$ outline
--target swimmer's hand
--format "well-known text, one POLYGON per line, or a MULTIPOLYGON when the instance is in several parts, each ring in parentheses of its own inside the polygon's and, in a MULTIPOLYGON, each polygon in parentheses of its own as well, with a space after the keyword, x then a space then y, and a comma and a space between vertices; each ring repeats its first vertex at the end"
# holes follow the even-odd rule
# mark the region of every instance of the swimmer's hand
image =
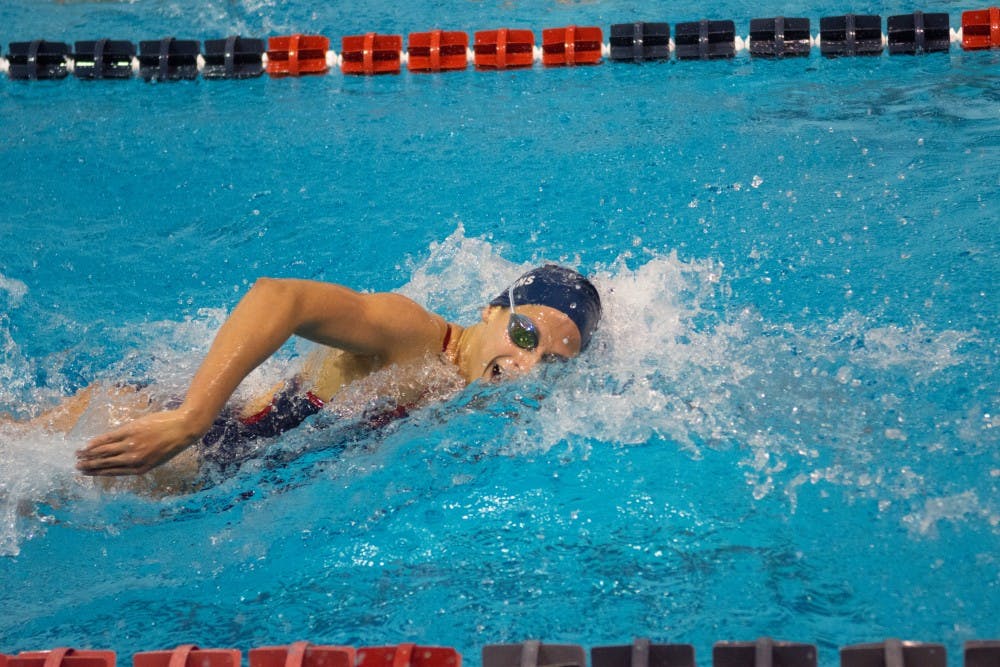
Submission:
POLYGON ((188 414, 180 410, 172 410, 147 415, 132 421, 119 428, 94 438, 82 449, 77 451, 77 469, 87 475, 106 476, 139 475, 145 473, 169 460, 197 441, 204 434, 200 429, 192 427, 192 421, 188 414))

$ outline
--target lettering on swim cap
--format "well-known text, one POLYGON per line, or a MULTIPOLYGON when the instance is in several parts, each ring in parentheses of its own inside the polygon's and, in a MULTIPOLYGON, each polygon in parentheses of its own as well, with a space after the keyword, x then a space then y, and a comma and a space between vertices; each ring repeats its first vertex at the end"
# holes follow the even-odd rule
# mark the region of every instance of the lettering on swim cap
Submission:
POLYGON ((547 306, 558 310, 568 316, 578 328, 581 338, 581 350, 586 348, 601 318, 602 308, 599 293, 592 283, 580 273, 572 269, 553 264, 547 264, 531 270, 519 277, 510 288, 506 289, 490 302, 491 306, 511 307, 510 298, 511 291, 517 306, 532 304, 547 306))

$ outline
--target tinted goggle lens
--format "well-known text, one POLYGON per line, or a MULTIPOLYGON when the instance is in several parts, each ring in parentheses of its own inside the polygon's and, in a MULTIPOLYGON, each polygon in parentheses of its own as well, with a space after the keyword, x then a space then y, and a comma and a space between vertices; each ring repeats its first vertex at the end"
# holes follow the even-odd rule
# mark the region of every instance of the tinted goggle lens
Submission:
POLYGON ((539 345, 539 335, 535 324, 528 318, 522 315, 516 313, 512 313, 507 328, 508 335, 511 341, 519 348, 529 351, 533 350, 539 345))

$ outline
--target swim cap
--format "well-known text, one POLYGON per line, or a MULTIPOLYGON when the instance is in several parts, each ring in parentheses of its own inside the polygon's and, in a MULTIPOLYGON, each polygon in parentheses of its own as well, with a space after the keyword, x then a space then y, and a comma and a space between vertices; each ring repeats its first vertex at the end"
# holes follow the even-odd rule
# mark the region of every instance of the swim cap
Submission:
MULTIPOLYGON (((528 271, 513 283, 514 307, 531 304, 551 307, 567 315, 577 327, 581 336, 581 350, 586 348, 601 318, 602 310, 599 293, 594 286, 585 276, 574 270, 554 264, 547 264, 528 271)), ((491 306, 510 307, 510 290, 506 289, 490 302, 491 306)))

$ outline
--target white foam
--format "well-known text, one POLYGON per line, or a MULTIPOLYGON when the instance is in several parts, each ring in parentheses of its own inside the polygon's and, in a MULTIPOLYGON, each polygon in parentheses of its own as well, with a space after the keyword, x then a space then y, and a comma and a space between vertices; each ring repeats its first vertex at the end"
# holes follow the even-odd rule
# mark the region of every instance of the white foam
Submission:
POLYGON ((10 278, 0 274, 0 292, 6 292, 9 308, 15 308, 19 307, 28 291, 27 285, 23 282, 14 278, 10 278))
POLYGON ((55 502, 76 485, 74 481, 75 445, 65 436, 0 424, 0 449, 4 453, 0 458, 0 555, 17 555, 21 542, 44 528, 47 519, 37 509, 38 504, 55 502))
POLYGON ((913 534, 921 536, 938 537, 939 525, 946 522, 954 523, 972 520, 983 520, 995 529, 1000 527, 1000 507, 981 501, 976 492, 971 489, 954 495, 927 498, 921 507, 904 517, 904 522, 913 534))
POLYGON ((954 366, 960 362, 957 352, 961 345, 977 340, 974 334, 952 330, 935 332, 919 322, 909 327, 896 326, 870 327, 866 319, 859 314, 853 314, 834 325, 836 329, 853 333, 861 337, 863 344, 852 351, 850 356, 853 362, 881 369, 887 369, 895 367, 904 368, 916 377, 930 376, 944 369, 954 366))
POLYGON ((17 413, 16 404, 27 388, 32 375, 30 362, 26 359, 17 343, 11 335, 7 312, 20 306, 28 292, 27 286, 21 281, 0 274, 0 361, 0 415, 6 413, 17 413))

